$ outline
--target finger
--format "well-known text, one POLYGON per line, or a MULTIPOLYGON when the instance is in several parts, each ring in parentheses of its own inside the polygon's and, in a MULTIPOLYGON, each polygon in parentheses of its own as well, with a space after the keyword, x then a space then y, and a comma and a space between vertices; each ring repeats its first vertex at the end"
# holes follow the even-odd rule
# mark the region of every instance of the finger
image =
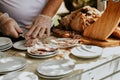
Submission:
POLYGON ((32 34, 36 27, 37 26, 31 26, 31 29, 26 33, 26 37, 27 35, 28 37, 32 35, 30 34, 32 34))
POLYGON ((43 38, 42 37, 45 32, 46 28, 42 28, 39 33, 39 38, 43 38))
POLYGON ((9 27, 10 27, 8 32, 9 36, 16 38, 20 37, 19 36, 15 26, 17 25, 11 23, 10 25, 9 23, 9 27))
POLYGON ((22 29, 17 25, 15 25, 15 28, 18 33, 23 33, 22 29))
POLYGON ((25 29, 30 30, 31 26, 25 26, 25 29))
POLYGON ((29 36, 26 36, 25 34, 25 39, 28 40, 32 37, 29 36))
POLYGON ((50 28, 47 28, 47 36, 50 36, 50 28))
POLYGON ((31 39, 30 39, 26 41, 26 46, 29 47, 30 47, 30 46, 32 43, 31 39))
POLYGON ((39 32, 41 28, 39 25, 32 34, 32 37, 35 38, 39 35, 39 32))
POLYGON ((17 38, 19 37, 18 33, 15 28, 11 28, 13 29, 11 30, 9 35, 12 37, 17 38))

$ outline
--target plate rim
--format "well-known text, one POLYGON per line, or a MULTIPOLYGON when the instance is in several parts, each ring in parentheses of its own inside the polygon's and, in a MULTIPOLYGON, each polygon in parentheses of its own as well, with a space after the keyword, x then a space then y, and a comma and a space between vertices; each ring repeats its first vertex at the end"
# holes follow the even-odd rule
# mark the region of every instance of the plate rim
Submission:
MULTIPOLYGON (((50 52, 50 54, 33 54, 28 51, 27 51, 27 54, 29 54, 34 56, 48 56, 48 55, 51 55, 57 53, 58 52, 58 49, 52 52, 50 52)), ((49 53, 49 52, 48 52, 49 53)))
POLYGON ((15 46, 21 42, 27 41, 25 40, 21 40, 16 42, 13 44, 13 46, 14 48, 20 50, 27 50, 27 47, 23 49, 24 48, 19 48, 15 46))
MULTIPOLYGON (((77 50, 78 51, 75 46, 74 48, 72 48, 70 52, 71 52, 71 54, 75 56, 80 58, 89 59, 98 57, 102 55, 102 53, 96 53, 98 54, 94 53, 92 54, 97 54, 95 55, 90 56, 80 55, 75 55, 77 54, 73 52, 73 50, 77 50)), ((92 52, 89 52, 91 55, 92 52)), ((79 52, 81 53, 80 50, 79 52)), ((86 51, 87 52, 88 54, 88 51, 86 51)))
POLYGON ((27 60, 24 58, 23 57, 5 57, 0 59, 1 61, 3 59, 11 58, 15 60, 19 59, 19 62, 22 62, 23 64, 20 66, 16 68, 7 70, 5 69, 0 71, 1 74, 3 72, 13 71, 21 68, 27 64, 27 60), (20 61, 21 60, 21 61, 20 61))
POLYGON ((9 48, 7 47, 13 46, 13 43, 12 42, 8 44, 3 46, 0 46, 0 49, 9 48))
POLYGON ((40 72, 39 68, 40 70, 40 65, 53 61, 65 61, 69 62, 70 61, 71 63, 71 60, 65 59, 60 59, 56 60, 48 60, 50 61, 47 60, 42 63, 39 64, 37 68, 37 72, 45 76, 49 76, 52 77, 57 76, 61 76, 66 75, 70 73, 74 70, 75 64, 73 61, 73 66, 71 70, 67 71, 62 74, 57 75, 59 74, 55 75, 47 75, 42 72, 40 72))
POLYGON ((57 76, 47 76, 43 75, 38 72, 37 71, 37 75, 40 77, 48 79, 59 79, 65 77, 67 75, 57 76))
POLYGON ((0 47, 8 44, 12 42, 12 40, 10 38, 6 37, 0 37, 0 40, 2 38, 3 39, 7 39, 9 41, 3 45, 0 45, 0 47))
MULTIPOLYGON (((33 72, 25 71, 13 71, 15 72, 11 72, 5 75, 3 75, 3 79, 2 80, 4 79, 4 77, 12 75, 14 76, 14 74, 18 74, 19 75, 25 72, 28 72, 30 76, 31 73, 33 77, 34 74, 35 80, 39 80, 38 76, 34 73, 33 72)), ((19 77, 18 75, 17 77, 19 77)), ((27 75, 28 77, 28 74, 27 75)), ((33 79, 32 78, 32 80, 33 80, 33 79)))
POLYGON ((25 69, 25 66, 24 66, 20 68, 12 71, 2 72, 0 72, 0 75, 10 73, 10 72, 21 71, 25 69))
POLYGON ((0 48, 0 51, 4 51, 8 50, 14 46, 12 45, 8 47, 1 50, 0 48))
POLYGON ((55 53, 50 55, 42 56, 38 56, 32 55, 28 53, 25 53, 30 57, 40 59, 41 57, 41 59, 53 57, 57 55, 59 53, 55 53))

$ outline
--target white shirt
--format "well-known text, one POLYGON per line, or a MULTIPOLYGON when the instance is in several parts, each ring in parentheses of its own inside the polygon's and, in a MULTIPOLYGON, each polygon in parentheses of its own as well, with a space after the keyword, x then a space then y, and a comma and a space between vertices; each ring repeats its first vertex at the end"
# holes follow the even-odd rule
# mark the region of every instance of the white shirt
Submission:
POLYGON ((40 14, 43 8, 46 4, 48 1, 49 0, 0 0, 0 12, 7 13, 9 14, 9 16, 16 20, 20 26, 23 26, 32 24, 32 22, 36 17, 36 16, 40 14))

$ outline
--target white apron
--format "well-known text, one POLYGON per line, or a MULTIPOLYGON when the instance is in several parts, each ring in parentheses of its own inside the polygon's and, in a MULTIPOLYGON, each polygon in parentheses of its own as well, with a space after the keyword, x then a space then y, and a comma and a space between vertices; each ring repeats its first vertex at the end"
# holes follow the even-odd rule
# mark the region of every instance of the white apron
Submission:
POLYGON ((40 14, 43 8, 46 4, 48 1, 49 0, 0 0, 0 12, 7 13, 9 14, 9 16, 16 20, 19 25, 22 26, 30 25, 35 18, 36 16, 40 14))

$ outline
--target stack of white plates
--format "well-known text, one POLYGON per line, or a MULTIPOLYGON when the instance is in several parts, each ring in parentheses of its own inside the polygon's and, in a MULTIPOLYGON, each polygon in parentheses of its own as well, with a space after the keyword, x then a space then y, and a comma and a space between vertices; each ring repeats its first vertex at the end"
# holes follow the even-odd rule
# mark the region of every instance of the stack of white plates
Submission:
POLYGON ((38 76, 31 72, 27 72, 27 71, 22 72, 14 71, 16 72, 12 72, 0 77, 0 80, 38 80, 38 76))
POLYGON ((26 64, 26 59, 25 59, 21 57, 4 57, 6 58, 1 58, 0 61, 0 74, 5 74, 10 72, 17 71, 24 69, 26 64))
POLYGON ((66 76, 72 72, 75 66, 74 62, 69 60, 63 59, 59 59, 61 60, 49 60, 42 63, 38 66, 37 71, 38 76, 49 79, 54 79, 61 78, 66 76))
POLYGON ((10 38, 4 37, 0 37, 0 51, 4 51, 10 49, 12 46, 12 42, 10 38))

